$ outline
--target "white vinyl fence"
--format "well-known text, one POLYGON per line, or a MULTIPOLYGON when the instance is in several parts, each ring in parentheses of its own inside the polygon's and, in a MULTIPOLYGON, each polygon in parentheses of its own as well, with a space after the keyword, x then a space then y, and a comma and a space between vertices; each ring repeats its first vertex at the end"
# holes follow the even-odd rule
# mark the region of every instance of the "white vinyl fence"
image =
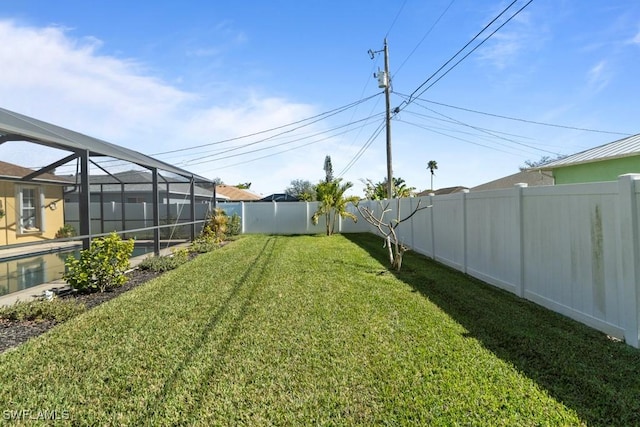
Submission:
MULTIPOLYGON (((93 201, 90 205, 91 217, 91 229, 93 233, 103 233, 144 228, 153 226, 153 203, 125 203, 123 213, 123 204, 114 202, 101 204, 93 201)), ((166 235, 175 238, 188 238, 190 235, 188 226, 180 226, 181 223, 190 222, 190 203, 159 204, 160 225, 173 225, 177 227, 166 227, 161 229, 161 236, 166 235)), ((78 202, 65 202, 65 223, 73 226, 77 232, 80 228, 79 207, 78 202)), ((203 220, 212 207, 207 203, 197 203, 195 220, 203 220)), ((153 231, 146 231, 149 236, 153 235, 153 231)))
MULTIPOLYGON (((632 346, 639 347, 640 315, 640 175, 624 175, 614 182, 538 187, 517 186, 509 189, 403 199, 388 201, 390 211, 385 218, 395 218, 399 205, 401 218, 406 217, 419 203, 432 207, 421 211, 398 227, 398 235, 407 246, 440 262, 616 337, 623 339, 632 346)), ((237 212, 242 218, 243 233, 296 234, 324 233, 324 221, 315 226, 309 221, 318 203, 273 203, 223 203, 219 205, 230 215, 237 212)), ((344 233, 377 231, 361 218, 356 224, 350 219, 337 221, 337 231, 344 233)), ((365 202, 380 212, 378 202, 365 202)))

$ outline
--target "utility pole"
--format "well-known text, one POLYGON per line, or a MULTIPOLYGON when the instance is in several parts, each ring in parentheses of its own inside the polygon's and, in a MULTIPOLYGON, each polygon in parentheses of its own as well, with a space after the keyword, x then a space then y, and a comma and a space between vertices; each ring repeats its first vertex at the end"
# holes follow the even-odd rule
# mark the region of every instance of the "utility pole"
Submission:
POLYGON ((391 82, 389 71, 389 57, 387 41, 385 36, 384 43, 384 60, 386 80, 385 93, 386 117, 386 145, 387 167, 387 191, 389 200, 393 197, 393 190, 394 186, 393 179, 392 160, 391 137, 391 120, 390 97, 390 80, 391 82))
POLYGON ((375 53, 384 52, 384 71, 380 71, 376 74, 373 75, 378 78, 378 88, 384 88, 385 95, 386 115, 385 119, 386 123, 386 144, 387 178, 387 196, 390 200, 393 196, 394 191, 392 161, 391 136, 391 119, 390 96, 390 90, 391 82, 389 70, 389 57, 387 40, 385 36, 383 51, 375 51, 369 50, 369 54, 373 60, 375 53))

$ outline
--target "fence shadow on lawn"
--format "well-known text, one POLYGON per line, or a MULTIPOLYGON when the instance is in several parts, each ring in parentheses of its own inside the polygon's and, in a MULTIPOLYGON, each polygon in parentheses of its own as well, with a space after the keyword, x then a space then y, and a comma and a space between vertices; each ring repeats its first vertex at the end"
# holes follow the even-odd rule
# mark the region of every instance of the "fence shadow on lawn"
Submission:
MULTIPOLYGON (((484 347, 534 381, 556 399, 575 411, 587 425, 640 425, 640 351, 623 343, 613 341, 603 334, 579 323, 445 266, 417 253, 406 252, 402 271, 394 275, 439 307, 467 330, 466 336, 478 340, 484 347)), ((383 265, 388 265, 387 251, 382 246, 382 238, 369 234, 348 234, 344 236, 365 250, 383 265)))

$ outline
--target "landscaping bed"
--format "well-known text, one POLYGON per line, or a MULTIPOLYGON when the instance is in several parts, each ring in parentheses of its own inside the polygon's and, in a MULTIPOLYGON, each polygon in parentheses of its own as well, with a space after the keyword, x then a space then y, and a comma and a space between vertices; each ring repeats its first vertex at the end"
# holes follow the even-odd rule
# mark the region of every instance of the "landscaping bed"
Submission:
MULTIPOLYGON (((54 320, 30 321, 8 320, 0 318, 0 353, 23 343, 34 337, 40 335, 60 323, 54 320)), ((74 300, 89 309, 117 297, 122 294, 153 278, 157 277, 160 273, 135 269, 127 273, 127 281, 123 286, 111 289, 106 292, 82 293, 73 293, 66 295, 61 298, 74 300)))

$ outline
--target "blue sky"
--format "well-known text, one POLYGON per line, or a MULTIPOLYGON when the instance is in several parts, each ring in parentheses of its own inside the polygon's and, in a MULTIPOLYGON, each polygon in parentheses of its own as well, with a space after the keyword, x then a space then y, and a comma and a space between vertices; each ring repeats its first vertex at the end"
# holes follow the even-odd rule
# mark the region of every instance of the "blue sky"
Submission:
MULTIPOLYGON (((636 75, 640 56, 640 3, 631 1, 535 0, 424 93, 415 90, 511 2, 487 0, 377 1, 167 2, 15 0, 0 5, 0 100, 0 106, 143 152, 209 178, 220 177, 226 183, 252 182, 252 189, 264 195, 283 191, 293 179, 321 180, 325 155, 331 155, 335 173, 354 183, 353 194, 362 195, 362 179, 382 180, 386 173, 384 131, 373 138, 383 120, 384 99, 372 74, 384 65, 380 53, 372 60, 366 51, 382 49, 384 37, 388 38, 393 89, 391 107, 401 107, 391 125, 394 173, 419 190, 430 188, 428 160, 439 162, 433 187, 474 186, 516 172, 525 161, 558 154, 570 154, 640 132, 640 83, 636 75), (355 106, 328 116, 322 114, 361 101, 355 106), (542 126, 530 121, 563 126, 542 126)), ((0 144, 0 159, 33 168, 63 158, 61 153, 16 143, 0 144)), ((519 0, 478 41, 528 2, 519 0)), ((125 166, 110 162, 114 171, 125 166)), ((58 171, 73 172, 71 165, 58 171)))

